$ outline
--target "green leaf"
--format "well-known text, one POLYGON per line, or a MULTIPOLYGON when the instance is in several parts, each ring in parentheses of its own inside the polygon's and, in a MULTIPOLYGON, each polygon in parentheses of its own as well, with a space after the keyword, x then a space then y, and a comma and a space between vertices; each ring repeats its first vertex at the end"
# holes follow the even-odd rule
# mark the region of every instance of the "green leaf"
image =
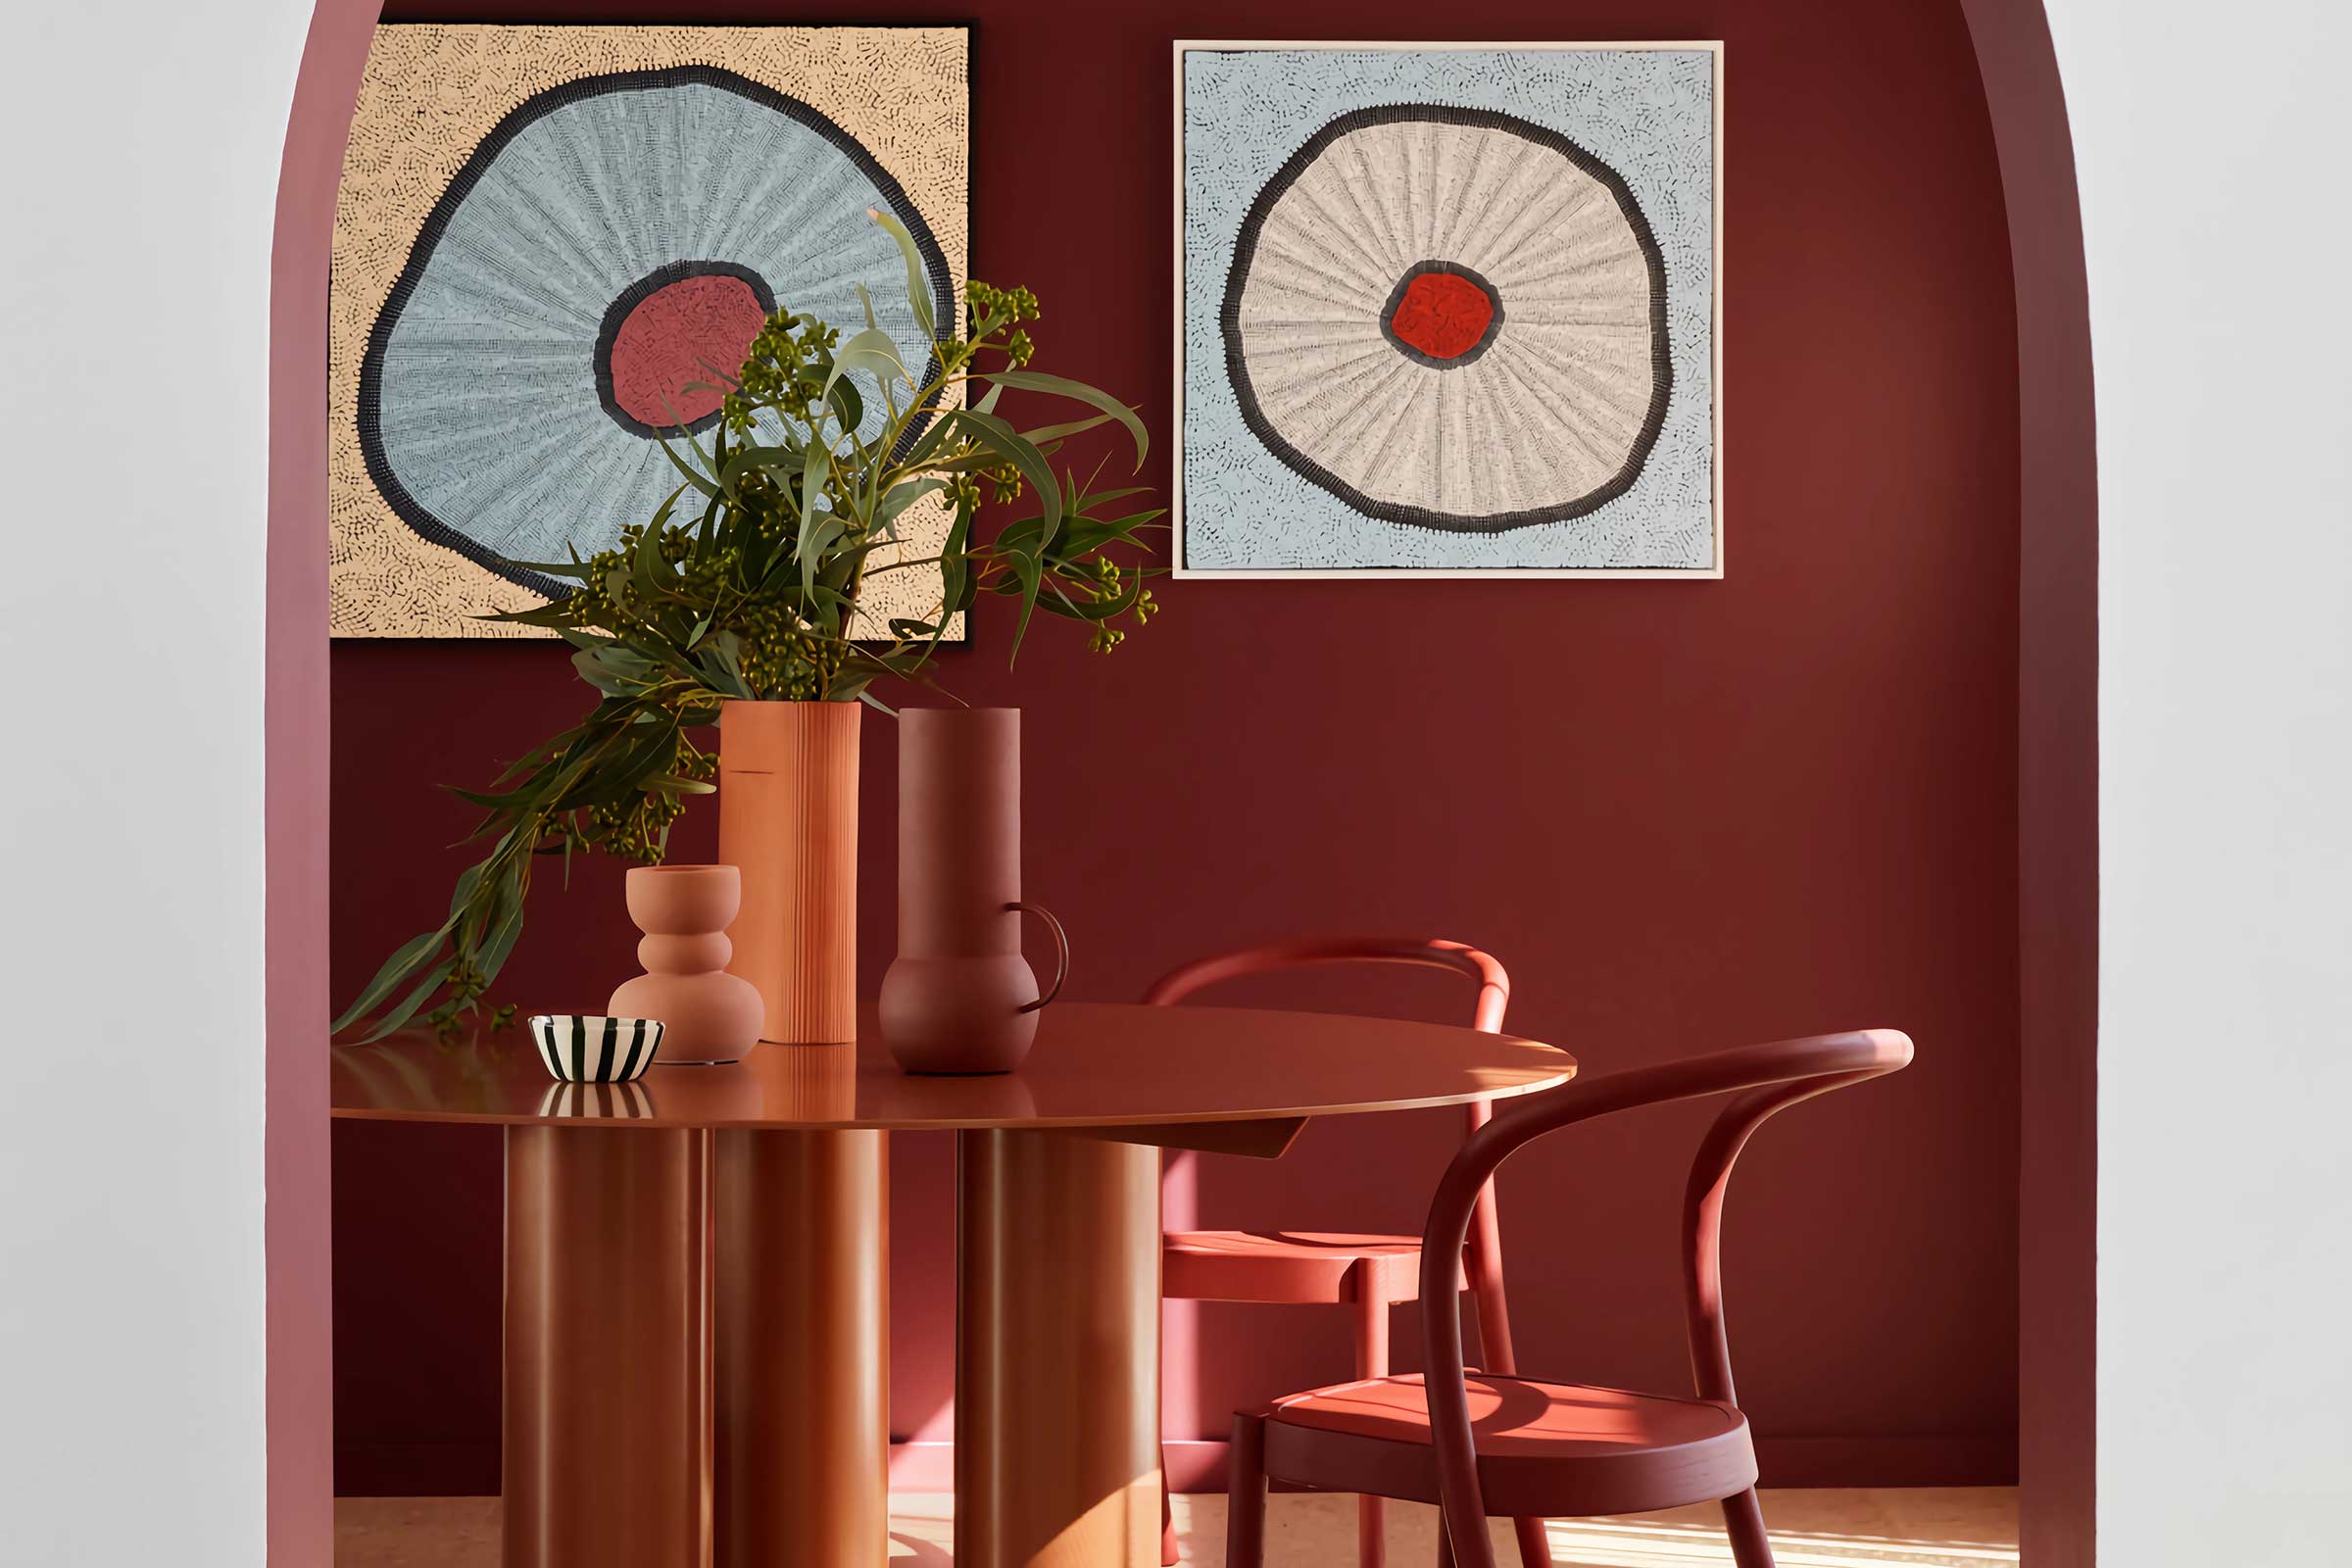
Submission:
POLYGON ((713 495, 709 498, 698 527, 696 550, 698 556, 707 555, 712 546, 722 504, 719 496, 713 495))
POLYGON ((817 503, 822 499, 825 480, 829 472, 830 455, 823 443, 812 440, 807 449, 802 472, 800 524, 794 554, 796 564, 805 563, 809 550, 813 529, 820 513, 817 503))
POLYGON ((530 625, 537 627, 560 630, 574 623, 576 611, 563 599, 554 602, 518 611, 493 612, 475 617, 490 622, 530 625))
POLYGON ((1007 552, 1002 557, 1018 580, 1021 603, 1007 662, 1009 667, 1015 661, 1034 610, 1042 584, 1042 566, 1036 559, 1018 552, 1007 552))
MULTIPOLYGON (((698 356, 696 362, 698 367, 714 377, 723 390, 734 391, 740 390, 742 384, 733 372, 698 356)), ((697 389, 697 384, 689 383, 685 390, 697 389)))
MULTIPOLYGON (((715 497, 719 492, 717 486, 684 462, 671 447, 666 439, 657 437, 658 442, 673 466, 683 475, 692 486, 707 496, 715 497)), ((689 439, 688 444, 701 456, 700 447, 689 439)))
MULTIPOLYGON (((438 954, 455 921, 454 913, 450 921, 404 944, 392 954, 359 996, 330 1026, 330 1033, 340 1033, 372 1010, 401 984, 438 954)), ((478 880, 479 866, 470 869, 478 880)))
POLYGON ((863 418, 863 401, 853 380, 844 378, 833 381, 827 388, 826 397, 853 442, 863 418))
POLYGON ((886 538, 896 541, 896 519, 909 506, 926 496, 944 491, 948 487, 944 481, 934 478, 902 482, 885 495, 875 511, 874 526, 886 538))
POLYGON ((966 607, 966 589, 971 577, 969 542, 973 514, 969 507, 958 504, 947 538, 942 546, 943 625, 952 612, 966 607))
POLYGON ((740 665, 740 640, 733 631, 722 631, 710 639, 697 653, 697 662, 709 682, 726 695, 746 699, 753 695, 742 675, 740 665))
MULTIPOLYGON (((1129 544, 1139 549, 1148 548, 1146 542, 1137 536, 1140 530, 1164 514, 1158 509, 1115 519, 1098 519, 1090 517, 1073 517, 1067 520, 1057 542, 1056 554, 1064 559, 1077 560, 1114 542, 1129 544)), ((1132 569, 1149 573, 1152 569, 1147 566, 1132 569)))
POLYGON ((368 1044, 382 1039, 404 1026, 433 994, 446 984, 452 971, 452 965, 437 965, 396 1005, 377 1021, 375 1025, 359 1043, 368 1044))
POLYGON ((641 696, 646 686, 652 683, 656 666, 642 656, 625 649, 585 649, 574 654, 572 662, 581 678, 606 697, 627 699, 641 696))
POLYGON ((1036 447, 999 416, 976 410, 965 410, 952 416, 978 431, 985 442, 1019 471, 1038 496, 1044 518, 1043 539, 1050 544, 1062 518, 1061 491, 1049 463, 1036 447))
POLYGON ((907 470, 920 469, 931 466, 931 459, 953 434, 954 422, 952 414, 933 418, 899 466, 907 470))
POLYGON ((869 209, 869 216, 892 236, 898 244, 905 262, 906 278, 906 298, 920 329, 927 340, 936 341, 940 335, 936 321, 931 283, 920 254, 909 232, 896 217, 879 209, 869 209))
POLYGON ((449 792, 460 799, 488 810, 499 812, 520 809, 533 804, 541 795, 543 787, 539 780, 534 779, 531 783, 519 789, 506 793, 478 792, 456 786, 448 786, 449 792))
POLYGON ((835 383, 854 370, 863 370, 873 375, 880 384, 888 385, 894 378, 906 378, 907 374, 894 340, 879 328, 869 328, 853 335, 835 351, 833 367, 821 389, 828 398, 835 383))
POLYGON ((1026 432, 1028 438, 1042 447, 1102 426, 1111 422, 1114 416, 1106 413, 1077 420, 1038 427, 1026 432))
POLYGON ((838 514, 826 513, 811 526, 804 526, 803 541, 807 547, 800 560, 804 592, 814 590, 817 571, 826 552, 846 530, 846 521, 838 514))
POLYGON ((750 444, 738 448, 729 458, 721 473, 720 487, 727 499, 738 498, 744 480, 757 471, 766 469, 797 470, 805 463, 805 450, 802 443, 787 441, 776 445, 750 444))
POLYGON ((508 558, 500 558, 502 565, 509 568, 531 571, 546 575, 585 581, 591 568, 588 564, 579 560, 576 556, 569 563, 542 563, 517 561, 508 558))
POLYGON ((605 804, 641 792, 648 777, 668 771, 677 752, 678 728, 674 716, 665 716, 651 733, 631 741, 612 762, 596 769, 594 778, 582 780, 580 789, 563 804, 569 806, 605 804))
POLYGON ((1140 469, 1148 449, 1148 432, 1135 410, 1099 389, 1073 379, 1026 369, 1007 369, 987 375, 986 379, 995 384, 1057 396, 1089 405, 1121 423, 1130 435, 1136 453, 1136 466, 1140 469))
POLYGON ((496 978, 518 937, 523 921, 522 860, 512 860, 503 876, 493 907, 493 914, 475 961, 486 983, 496 978))
POLYGON ((450 922, 453 926, 470 902, 488 868, 487 861, 467 867, 457 879, 449 910, 450 922))

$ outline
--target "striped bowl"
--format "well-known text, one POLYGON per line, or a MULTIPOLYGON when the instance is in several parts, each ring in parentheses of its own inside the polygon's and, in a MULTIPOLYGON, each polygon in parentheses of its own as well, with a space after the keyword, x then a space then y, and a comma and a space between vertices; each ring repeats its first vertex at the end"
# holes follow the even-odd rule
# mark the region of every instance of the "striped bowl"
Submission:
POLYGON ((660 1020, 568 1014, 531 1016, 530 1029, 550 1074, 564 1081, 602 1083, 634 1081, 654 1060, 665 1027, 660 1020))

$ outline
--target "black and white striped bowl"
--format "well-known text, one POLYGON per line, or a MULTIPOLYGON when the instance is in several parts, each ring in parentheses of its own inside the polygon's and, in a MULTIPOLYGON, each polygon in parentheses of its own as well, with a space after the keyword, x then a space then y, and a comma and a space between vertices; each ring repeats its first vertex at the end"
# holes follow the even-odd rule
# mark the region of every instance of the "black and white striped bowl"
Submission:
POLYGON ((605 1083, 634 1081, 654 1060, 665 1027, 660 1020, 568 1014, 532 1016, 530 1030, 549 1072, 558 1079, 575 1082, 605 1083))

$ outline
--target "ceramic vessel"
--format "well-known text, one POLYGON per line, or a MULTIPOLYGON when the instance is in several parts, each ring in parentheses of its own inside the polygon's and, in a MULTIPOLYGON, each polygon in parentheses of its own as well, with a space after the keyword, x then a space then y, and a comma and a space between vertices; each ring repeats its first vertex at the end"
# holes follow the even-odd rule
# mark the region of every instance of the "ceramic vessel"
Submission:
POLYGON ((725 970, 733 951, 728 932, 741 906, 742 883, 738 867, 730 864, 631 867, 625 880, 627 909, 642 933, 637 956, 647 972, 623 983, 612 996, 608 1010, 616 1015, 662 1019, 666 1063, 733 1061, 740 1058, 760 1038, 763 1014, 761 996, 750 982, 725 970))
POLYGON ((1068 949, 1059 923, 1045 909, 1022 901, 1020 872, 1019 710, 1001 709, 908 709, 900 714, 899 951, 882 983, 880 1016, 885 1041, 902 1067, 911 1073, 1002 1073, 1016 1069, 1034 1042, 1038 1011, 1056 995, 1067 972, 1068 949), (1048 923, 1057 949, 1057 973, 1044 995, 1022 952, 1021 912, 1034 912, 1048 923))
POLYGON ((662 1045, 664 1032, 662 1022, 642 1017, 562 1014, 531 1016, 528 1024, 545 1065, 554 1077, 569 1082, 617 1083, 634 1080, 651 1065, 662 1045))
POLYGON ((856 912, 859 703, 730 701, 722 705, 720 720, 719 858, 741 872, 741 908, 731 929, 734 951, 727 968, 756 987, 762 1004, 761 1040, 782 1044, 843 1043, 856 1039, 856 912))

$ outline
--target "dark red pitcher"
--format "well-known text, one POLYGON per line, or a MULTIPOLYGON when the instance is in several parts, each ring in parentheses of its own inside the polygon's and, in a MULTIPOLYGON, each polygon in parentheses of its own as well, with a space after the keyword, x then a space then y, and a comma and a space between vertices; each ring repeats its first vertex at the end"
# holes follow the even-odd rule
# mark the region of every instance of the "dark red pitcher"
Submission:
POLYGON ((1019 710, 1009 708, 905 709, 899 716, 899 950, 883 980, 879 1010, 885 1039, 899 1064, 909 1073, 968 1074, 1012 1072, 1035 1041, 1038 1011, 1057 996, 1068 971, 1068 946, 1060 924, 1049 911, 1021 900, 1019 710), (1043 996, 1021 947, 1023 910, 1037 914, 1050 927, 1056 949, 1056 975, 1043 996))

